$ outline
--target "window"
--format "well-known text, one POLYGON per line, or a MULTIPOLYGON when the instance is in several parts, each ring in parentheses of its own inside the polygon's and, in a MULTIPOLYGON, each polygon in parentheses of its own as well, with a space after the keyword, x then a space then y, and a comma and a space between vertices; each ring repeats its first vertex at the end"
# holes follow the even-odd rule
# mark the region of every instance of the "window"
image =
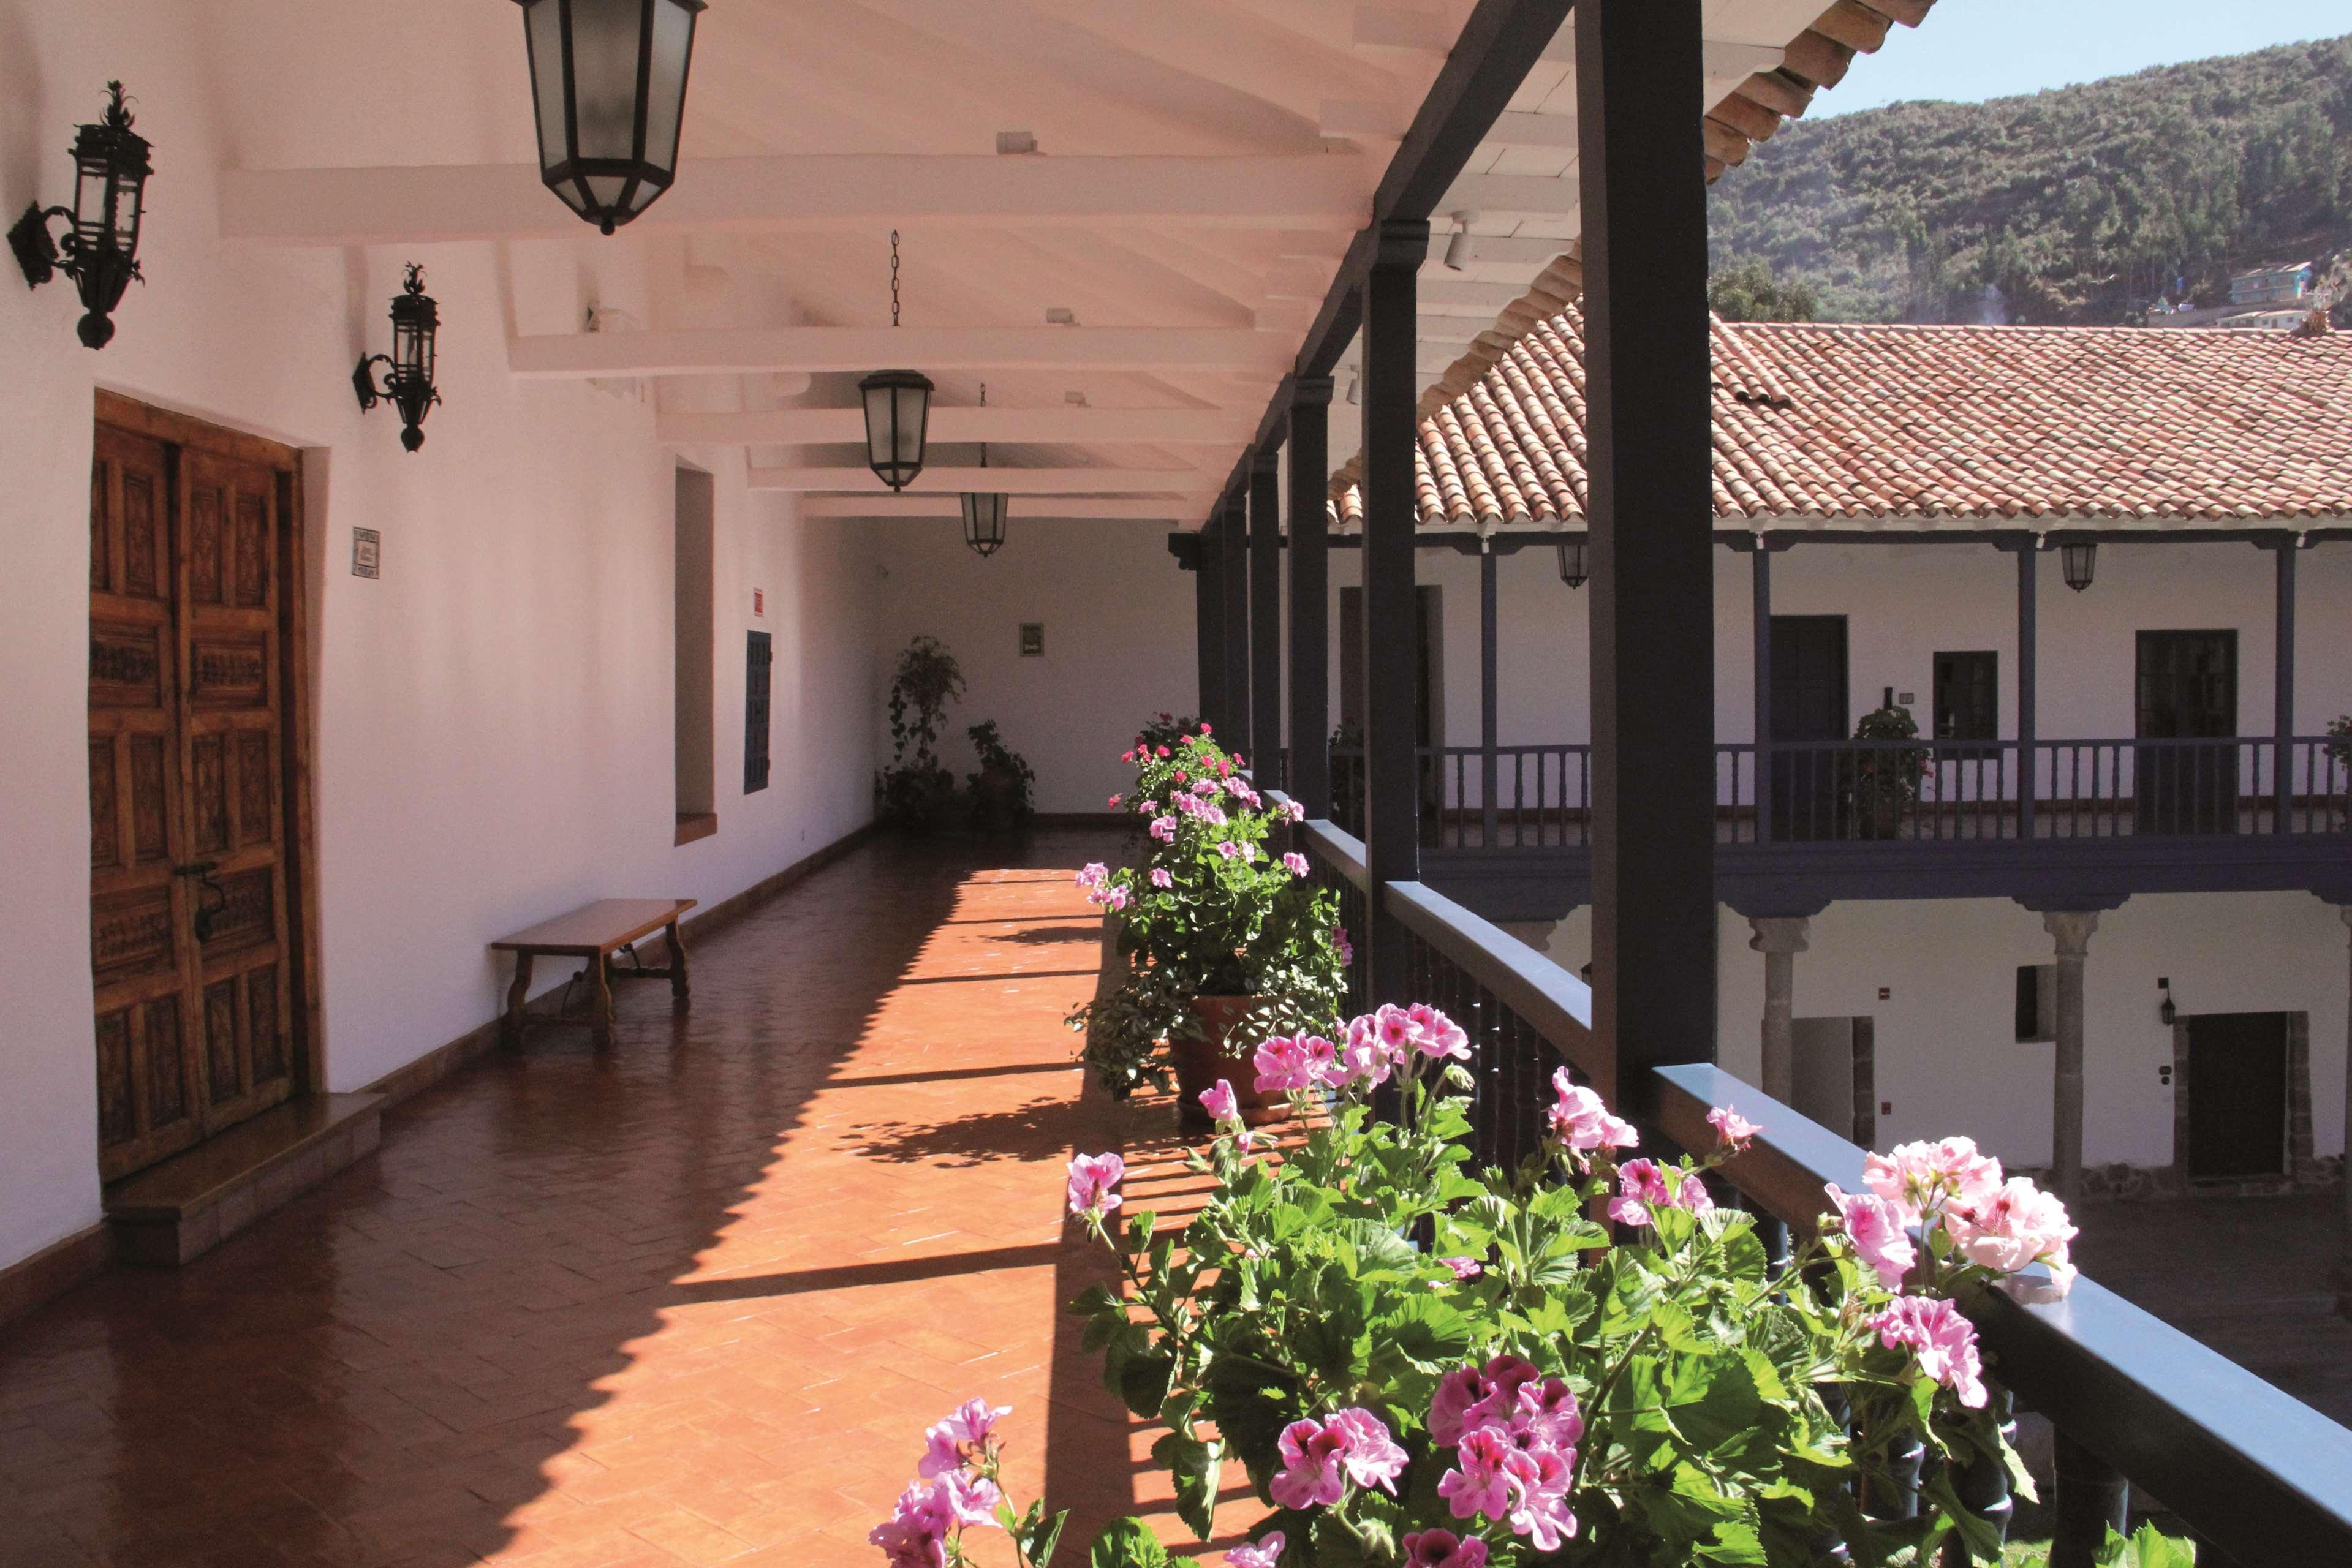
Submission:
POLYGON ((2019 1042, 2041 1042, 2055 1040, 2056 965, 2020 966, 2016 972, 2014 1038, 2019 1042))
POLYGON ((745 693, 744 790, 746 794, 764 789, 769 785, 772 637, 767 632, 751 631, 748 634, 745 693))
MULTIPOLYGON (((1993 740, 1999 736, 1997 654, 1990 651, 1938 653, 1933 656, 1932 734, 1938 740, 1993 740)), ((1947 757, 1988 756, 1996 748, 1962 748, 1943 751, 1947 757)))
POLYGON ((674 520, 674 647, 676 843, 682 844, 715 832, 713 567, 715 487, 712 476, 700 471, 679 466, 676 473, 674 520))

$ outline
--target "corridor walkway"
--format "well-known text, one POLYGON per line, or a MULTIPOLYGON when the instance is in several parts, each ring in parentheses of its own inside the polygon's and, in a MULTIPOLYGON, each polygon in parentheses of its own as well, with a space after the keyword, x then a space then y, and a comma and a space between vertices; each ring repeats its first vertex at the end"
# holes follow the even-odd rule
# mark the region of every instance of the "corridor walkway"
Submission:
MULTIPOLYGON (((924 1427, 969 1396, 1008 1406, 1013 1490, 1074 1509, 1068 1555, 1160 1478, 1138 1467, 1154 1434, 1111 1401, 1059 1306, 1108 1268, 1063 1217, 1063 1166, 1074 1146, 1126 1148, 1139 1201, 1187 1195, 1167 1103, 1118 1107, 1085 1087, 1062 1017, 1093 990, 1098 928, 1069 871, 1118 847, 1107 835, 1055 832, 1009 858, 958 842, 866 848, 697 946, 692 1015, 676 1019, 651 987, 623 996, 619 1047, 600 1056, 574 1030, 538 1030, 526 1054, 489 1058, 389 1116, 381 1154, 183 1271, 115 1271, 0 1333, 0 1565, 456 1566, 480 1561, 562 1568, 728 1563, 788 1568, 881 1561, 863 1536, 911 1476, 924 1427)), ((1160 1493, 1143 1500, 1170 1543, 1189 1540, 1160 1493)))

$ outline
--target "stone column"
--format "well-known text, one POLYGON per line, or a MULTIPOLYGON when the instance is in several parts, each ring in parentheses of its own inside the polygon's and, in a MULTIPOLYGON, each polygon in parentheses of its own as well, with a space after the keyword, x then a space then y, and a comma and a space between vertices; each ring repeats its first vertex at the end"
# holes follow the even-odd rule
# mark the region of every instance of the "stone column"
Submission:
MULTIPOLYGON (((2346 1103, 2347 1147, 2339 1165, 2342 1254, 2340 1259, 2336 1304, 2340 1314, 2352 1319, 2352 1009, 2347 1009, 2346 1103)), ((2352 927, 2352 904, 2339 906, 2338 912, 2347 927, 2352 927)))
POLYGON ((2052 1188, 2071 1207, 2080 1202, 2082 1191, 2084 1088, 2084 967, 2089 939, 2097 927, 2099 916, 2096 911, 2051 911, 2044 914, 2045 929, 2055 938, 2057 987, 2054 1054, 2052 1188))
POLYGON ((1809 950, 1809 917, 1751 917, 1751 948, 1765 955, 1765 1004, 1761 1027, 1761 1088, 1767 1095, 1783 1104, 1793 1104, 1793 960, 1796 954, 1809 950))

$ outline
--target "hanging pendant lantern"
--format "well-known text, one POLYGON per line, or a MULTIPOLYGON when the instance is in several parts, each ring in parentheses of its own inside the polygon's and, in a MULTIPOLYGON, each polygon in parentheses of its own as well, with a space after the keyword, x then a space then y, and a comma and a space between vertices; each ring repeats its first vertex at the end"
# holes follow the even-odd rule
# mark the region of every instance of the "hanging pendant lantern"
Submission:
POLYGON ((1559 567, 1562 580, 1570 590, 1580 589, 1589 579, 1586 539, 1582 537, 1559 541, 1558 548, 1559 567))
POLYGON ((542 182, 576 213, 608 235, 637 216, 667 190, 674 180, 696 23, 706 0, 517 0, 523 8, 542 182))
MULTIPOLYGON (((925 463, 929 403, 934 384, 919 371, 889 369, 867 375, 858 383, 864 408, 870 468, 893 492, 901 491, 919 474, 925 463)), ((891 231, 891 323, 894 329, 900 324, 898 233, 891 231)))
MULTIPOLYGON (((1000 492, 964 492, 961 497, 965 543, 974 553, 984 559, 993 554, 1004 542, 1009 496, 1000 492)), ((980 467, 987 468, 987 443, 982 442, 980 467)), ((980 406, 986 407, 985 384, 982 383, 980 406)))
POLYGON ((86 312, 78 326, 78 338, 89 349, 101 350, 114 334, 110 315, 132 279, 143 280, 137 259, 142 214, 143 183, 152 172, 149 141, 134 132, 120 80, 108 82, 109 103, 100 122, 79 126, 73 149, 77 175, 74 206, 42 209, 35 201, 9 230, 8 240, 30 287, 38 287, 59 271, 75 280, 86 312), (60 240, 51 240, 48 219, 63 216, 70 225, 60 240))
POLYGON ((425 439, 421 427, 430 407, 442 401, 434 382, 438 307, 423 290, 421 265, 409 263, 403 292, 390 302, 394 341, 392 354, 362 357, 354 371, 353 382, 362 413, 372 409, 379 401, 391 402, 400 413, 404 426, 400 439, 404 449, 412 454, 420 450, 425 439), (379 363, 385 368, 379 386, 373 369, 379 363))
POLYGON ((2087 590, 2094 581, 2096 543, 2093 541, 2063 543, 2060 548, 2063 580, 2069 588, 2078 592, 2087 590))

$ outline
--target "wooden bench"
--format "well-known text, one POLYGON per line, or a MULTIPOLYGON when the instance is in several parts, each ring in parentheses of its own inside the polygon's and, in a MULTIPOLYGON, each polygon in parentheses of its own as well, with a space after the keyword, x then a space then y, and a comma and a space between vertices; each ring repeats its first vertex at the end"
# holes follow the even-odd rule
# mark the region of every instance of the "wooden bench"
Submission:
POLYGON ((517 971, 509 990, 502 1034, 507 1048, 519 1048, 525 1028, 535 1023, 587 1021, 592 1025, 599 1048, 614 1044, 614 1019, 611 985, 614 980, 668 978, 677 1006, 685 1007, 690 996, 686 952, 678 928, 679 918, 697 904, 696 899, 603 899, 490 944, 491 950, 514 953, 517 971), (580 977, 590 983, 591 1009, 585 1016, 563 1012, 536 1019, 528 1015, 527 1003, 535 958, 542 956, 577 957, 586 960, 580 977), (659 929, 665 933, 669 962, 654 968, 636 962, 633 944, 659 929), (633 962, 625 967, 614 963, 614 955, 625 950, 633 962))

